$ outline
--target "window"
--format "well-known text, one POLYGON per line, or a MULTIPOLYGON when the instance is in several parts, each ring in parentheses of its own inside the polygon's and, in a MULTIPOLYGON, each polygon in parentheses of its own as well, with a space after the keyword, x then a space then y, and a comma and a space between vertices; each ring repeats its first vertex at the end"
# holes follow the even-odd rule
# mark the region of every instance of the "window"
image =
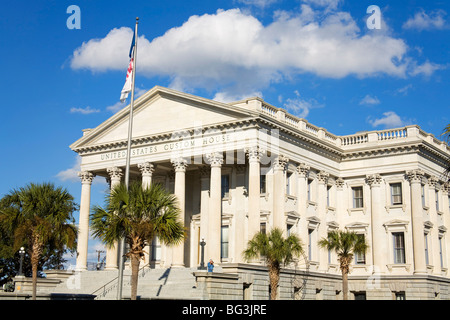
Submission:
POLYGON ((363 188, 361 187, 352 187, 353 199, 353 208, 363 208, 363 188))
POLYGON ((429 253, 428 246, 428 235, 426 232, 424 235, 424 239, 425 255, 426 265, 429 265, 429 256, 428 251, 429 253))
POLYGON ((390 184, 391 194, 391 204, 394 205, 402 204, 402 187, 401 183, 392 183, 394 184, 390 184))
POLYGON ((436 207, 436 211, 439 211, 439 193, 437 189, 435 192, 436 207))
POLYGON ((439 250, 440 262, 441 268, 444 268, 443 255, 443 236, 439 236, 439 250))
POLYGON ((221 259, 228 258, 229 237, 228 235, 229 227, 227 226, 222 226, 221 231, 221 259))
POLYGON ((291 235, 291 231, 293 226, 292 224, 287 224, 287 236, 289 237, 291 235))
POLYGON ((423 184, 421 187, 421 192, 422 206, 425 207, 426 207, 425 198, 425 187, 423 184))
POLYGON ((260 231, 262 234, 266 234, 266 224, 267 223, 263 222, 261 223, 260 224, 260 231))
POLYGON ((393 237, 394 255, 394 263, 397 264, 403 264, 406 262, 405 257, 404 232, 399 232, 397 233, 392 233, 393 237))
POLYGON ((327 198, 327 207, 330 207, 330 196, 331 186, 327 186, 327 196, 326 194, 327 198))
POLYGON ((354 299, 357 300, 366 300, 366 293, 364 292, 355 292, 354 295, 354 299))
POLYGON ((307 192, 307 199, 308 201, 312 201, 312 184, 313 180, 308 179, 307 192))
POLYGON ((266 175, 260 175, 260 193, 266 193, 266 175))
POLYGON ((293 174, 291 173, 287 173, 286 180, 286 194, 288 195, 292 195, 294 190, 292 190, 292 182, 293 174))
POLYGON ((229 195, 229 175, 222 175, 221 178, 221 196, 222 198, 230 196, 229 195))
MULTIPOLYGON (((355 264, 364 264, 366 263, 365 258, 365 253, 355 253, 355 264)), ((357 236, 363 240, 364 240, 364 234, 358 234, 357 236)))
POLYGON ((406 300, 406 297, 405 292, 396 292, 395 295, 395 300, 406 300))
POLYGON ((313 233, 314 229, 308 229, 308 259, 311 260, 312 260, 312 243, 313 233))

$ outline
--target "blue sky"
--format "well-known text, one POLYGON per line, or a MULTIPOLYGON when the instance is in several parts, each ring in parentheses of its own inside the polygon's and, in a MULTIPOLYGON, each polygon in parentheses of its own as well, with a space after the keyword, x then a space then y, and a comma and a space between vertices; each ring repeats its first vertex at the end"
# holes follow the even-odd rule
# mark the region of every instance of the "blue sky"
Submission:
MULTIPOLYGON (((450 120, 450 61, 450 3, 446 1, 252 0, 190 1, 89 1, 36 0, 4 2, 0 14, 0 56, 2 75, 0 83, 3 98, 1 102, 2 174, 0 181, 0 196, 31 182, 51 181, 68 189, 79 203, 81 185, 76 175, 79 165, 76 155, 68 146, 82 136, 82 129, 96 127, 124 106, 119 103, 120 92, 125 80, 129 48, 135 17, 140 17, 136 85, 138 95, 158 85, 225 102, 257 95, 272 105, 283 108, 335 134, 346 135, 365 130, 377 130, 414 124, 438 137, 450 120), (369 5, 376 5, 381 9, 380 29, 368 29, 366 22, 373 15, 366 12, 369 5), (67 20, 72 16, 66 10, 71 4, 80 7, 80 29, 68 29, 67 20)), ((102 204, 107 184, 98 179, 93 184, 92 204, 102 204)), ((91 250, 94 254, 98 244, 93 240, 91 250)), ((95 255, 91 255, 88 260, 95 261, 95 255)))

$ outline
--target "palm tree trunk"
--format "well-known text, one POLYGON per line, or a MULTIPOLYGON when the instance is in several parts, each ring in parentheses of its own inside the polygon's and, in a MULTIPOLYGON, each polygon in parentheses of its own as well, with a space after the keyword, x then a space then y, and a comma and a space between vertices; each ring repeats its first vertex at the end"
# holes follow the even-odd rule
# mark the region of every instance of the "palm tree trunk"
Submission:
POLYGON ((279 281, 280 275, 280 270, 279 266, 275 263, 271 264, 269 264, 269 277, 271 292, 271 300, 277 300, 277 294, 279 281))
POLYGON ((131 300, 136 300, 137 298, 138 277, 140 261, 140 255, 138 254, 131 254, 131 267, 132 271, 131 280, 131 300))
POLYGON ((36 300, 37 292, 37 275, 39 259, 42 249, 41 245, 39 243, 39 238, 37 235, 33 235, 33 242, 31 255, 32 273, 32 300, 36 300))
POLYGON ((348 273, 344 271, 342 271, 343 290, 343 300, 348 300, 348 273))
POLYGON ((349 268, 352 257, 350 256, 342 256, 339 258, 340 264, 340 268, 342 273, 343 289, 343 300, 348 300, 348 278, 349 268))

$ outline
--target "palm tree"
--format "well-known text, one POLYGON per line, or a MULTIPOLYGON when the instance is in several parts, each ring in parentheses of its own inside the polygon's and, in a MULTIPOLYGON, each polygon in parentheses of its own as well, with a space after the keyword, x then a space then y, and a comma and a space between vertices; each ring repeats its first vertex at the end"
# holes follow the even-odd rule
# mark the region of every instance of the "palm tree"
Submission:
POLYGON ((36 300, 38 265, 44 249, 48 243, 52 243, 61 249, 65 246, 71 250, 75 249, 77 233, 72 213, 78 209, 73 197, 64 189, 60 187, 56 188, 53 183, 46 183, 38 184, 30 183, 30 184, 17 190, 12 190, 10 193, 3 197, 0 203, 0 224, 11 232, 14 238, 14 247, 17 248, 23 245, 27 248, 28 254, 31 258, 32 272, 32 299, 36 300))
POLYGON ((132 270, 131 285, 131 299, 136 300, 137 294, 138 276, 140 260, 144 255, 144 248, 156 235, 164 244, 172 245, 180 243, 184 238, 184 227, 179 220, 180 210, 175 196, 167 191, 159 184, 154 184, 144 188, 140 182, 132 182, 128 188, 123 184, 119 184, 112 189, 111 194, 106 197, 105 209, 99 206, 94 206, 90 218, 93 236, 102 240, 107 246, 111 246, 120 239, 124 239, 130 250, 125 254, 130 257, 132 270))
POLYGON ((368 246, 363 237, 353 232, 338 230, 337 231, 333 231, 328 234, 328 239, 322 238, 318 243, 320 247, 325 248, 329 250, 334 250, 337 254, 340 265, 340 269, 342 273, 343 287, 343 299, 346 300, 348 299, 348 277, 350 265, 352 261, 354 254, 364 254, 367 250, 368 246))
POLYGON ((303 251, 301 240, 295 235, 291 235, 285 239, 282 230, 278 228, 273 228, 268 235, 261 232, 257 233, 247 244, 247 249, 243 252, 244 260, 249 261, 260 256, 264 257, 269 269, 269 276, 271 292, 271 299, 274 300, 277 298, 277 289, 279 281, 281 265, 286 265, 292 262, 295 256, 299 256, 303 251))

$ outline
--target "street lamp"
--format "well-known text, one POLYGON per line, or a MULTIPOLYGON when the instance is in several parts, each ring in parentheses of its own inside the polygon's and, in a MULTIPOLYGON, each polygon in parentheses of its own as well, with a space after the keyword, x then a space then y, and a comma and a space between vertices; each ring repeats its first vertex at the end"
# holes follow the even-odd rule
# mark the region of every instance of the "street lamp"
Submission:
POLYGON ((200 267, 197 269, 201 270, 205 270, 206 269, 204 259, 204 248, 206 244, 206 241, 205 243, 204 239, 203 237, 200 243, 201 249, 201 260, 200 267))
POLYGON ((20 258, 20 262, 18 276, 23 276, 22 268, 23 264, 23 260, 25 252, 24 247, 21 247, 19 251, 20 258))

